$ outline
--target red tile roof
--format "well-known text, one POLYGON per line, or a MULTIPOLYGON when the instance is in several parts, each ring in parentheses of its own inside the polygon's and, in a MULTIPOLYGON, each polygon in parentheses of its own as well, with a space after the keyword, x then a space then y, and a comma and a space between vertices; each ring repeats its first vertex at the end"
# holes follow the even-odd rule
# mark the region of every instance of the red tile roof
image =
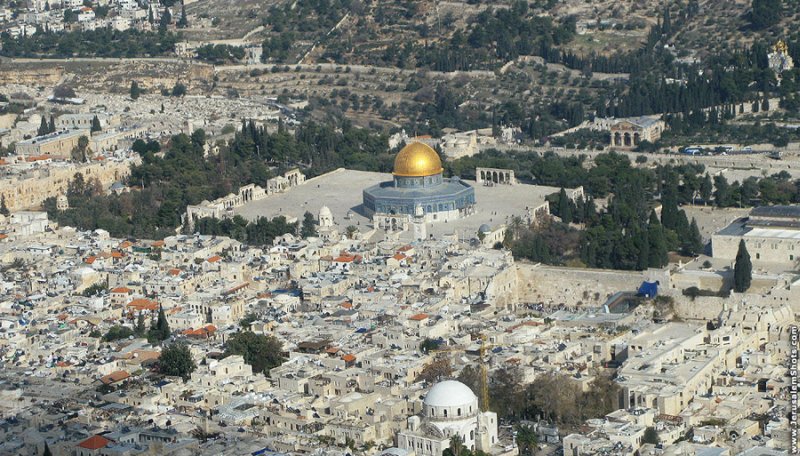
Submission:
POLYGON ((111 290, 111 293, 117 293, 128 294, 132 292, 132 290, 126 287, 116 287, 111 290))
POLYGON ((352 354, 347 354, 342 357, 342 361, 343 360, 347 363, 353 362, 356 360, 356 356, 352 354))
POLYGON ((77 444, 79 447, 91 450, 97 450, 105 447, 113 441, 99 435, 95 435, 77 444))
POLYGON ((418 321, 422 321, 428 318, 429 317, 427 314, 423 313, 420 313, 409 317, 409 320, 418 321))
POLYGON ((149 310, 154 311, 158 309, 158 303, 145 298, 134 299, 134 300, 127 304, 128 307, 132 307, 138 310, 149 310))
POLYGON ((214 263, 219 261, 223 258, 222 257, 218 255, 215 255, 211 257, 206 260, 210 263, 214 263))
POLYGON ((121 370, 120 371, 116 371, 112 373, 105 376, 101 377, 101 382, 107 385, 109 384, 118 382, 126 379, 130 377, 130 375, 127 371, 121 370))

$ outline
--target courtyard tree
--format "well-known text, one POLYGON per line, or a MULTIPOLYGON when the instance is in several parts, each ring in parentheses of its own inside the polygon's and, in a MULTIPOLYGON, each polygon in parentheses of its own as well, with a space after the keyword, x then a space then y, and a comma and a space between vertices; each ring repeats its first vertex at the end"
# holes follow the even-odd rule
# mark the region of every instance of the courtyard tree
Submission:
POLYGON ((734 272, 734 291, 738 293, 742 293, 746 291, 750 288, 752 279, 752 265, 749 253, 747 250, 744 240, 740 240, 738 250, 735 261, 734 272))
POLYGON ((189 350, 188 346, 182 343, 175 343, 163 348, 159 358, 159 372, 165 375, 172 376, 179 376, 185 380, 189 378, 192 372, 196 369, 196 365, 189 350))
POLYGON ((259 373, 268 374, 270 369, 279 366, 283 363, 284 359, 281 353, 283 348, 281 342, 273 336, 256 334, 251 331, 241 331, 230 337, 226 343, 224 352, 225 356, 236 355, 240 355, 244 357, 244 362, 251 365, 254 373, 259 373))
POLYGON ((302 238, 305 238, 317 236, 317 232, 316 223, 314 217, 310 212, 306 211, 304 215, 303 221, 301 227, 301 231, 300 233, 302 238))

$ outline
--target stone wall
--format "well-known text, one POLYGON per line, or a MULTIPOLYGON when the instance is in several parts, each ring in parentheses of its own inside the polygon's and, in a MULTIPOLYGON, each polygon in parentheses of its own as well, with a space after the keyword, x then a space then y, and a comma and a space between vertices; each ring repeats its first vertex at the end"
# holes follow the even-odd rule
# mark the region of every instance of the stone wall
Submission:
POLYGON ((7 207, 11 210, 33 209, 39 208, 44 200, 50 197, 55 197, 65 193, 69 183, 74 177, 76 173, 82 173, 86 182, 97 178, 105 189, 113 183, 122 180, 130 174, 130 162, 103 161, 94 163, 78 165, 72 164, 61 167, 52 166, 46 169, 36 170, 20 176, 8 177, 0 181, 0 195, 5 197, 7 207))
POLYGON ((517 263, 517 299, 520 304, 541 303, 548 305, 558 305, 563 304, 568 307, 596 307, 602 305, 613 294, 624 291, 635 292, 643 281, 659 281, 664 289, 669 289, 669 275, 664 271, 659 270, 637 271, 622 271, 556 267, 525 263, 517 263))

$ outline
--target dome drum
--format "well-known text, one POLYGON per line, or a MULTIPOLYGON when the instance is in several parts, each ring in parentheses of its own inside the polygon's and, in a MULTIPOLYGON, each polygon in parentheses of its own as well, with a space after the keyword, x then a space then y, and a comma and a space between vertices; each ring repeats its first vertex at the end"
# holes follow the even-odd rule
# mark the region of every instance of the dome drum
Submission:
POLYGON ((421 208, 426 222, 440 222, 462 218, 473 213, 475 202, 474 189, 468 184, 456 178, 444 178, 441 160, 436 152, 425 144, 416 142, 406 146, 397 154, 392 181, 371 186, 363 191, 363 206, 370 215, 391 216, 401 215, 418 216, 417 209, 421 208))

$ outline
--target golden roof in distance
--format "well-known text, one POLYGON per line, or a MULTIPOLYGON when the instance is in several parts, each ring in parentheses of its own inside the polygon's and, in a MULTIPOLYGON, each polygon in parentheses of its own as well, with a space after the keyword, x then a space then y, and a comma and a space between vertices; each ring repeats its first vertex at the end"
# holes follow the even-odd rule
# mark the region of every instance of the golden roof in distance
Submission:
POLYGON ((438 174, 443 172, 442 164, 438 154, 429 146, 420 142, 412 142, 404 147, 395 158, 393 175, 404 177, 423 177, 438 174))

